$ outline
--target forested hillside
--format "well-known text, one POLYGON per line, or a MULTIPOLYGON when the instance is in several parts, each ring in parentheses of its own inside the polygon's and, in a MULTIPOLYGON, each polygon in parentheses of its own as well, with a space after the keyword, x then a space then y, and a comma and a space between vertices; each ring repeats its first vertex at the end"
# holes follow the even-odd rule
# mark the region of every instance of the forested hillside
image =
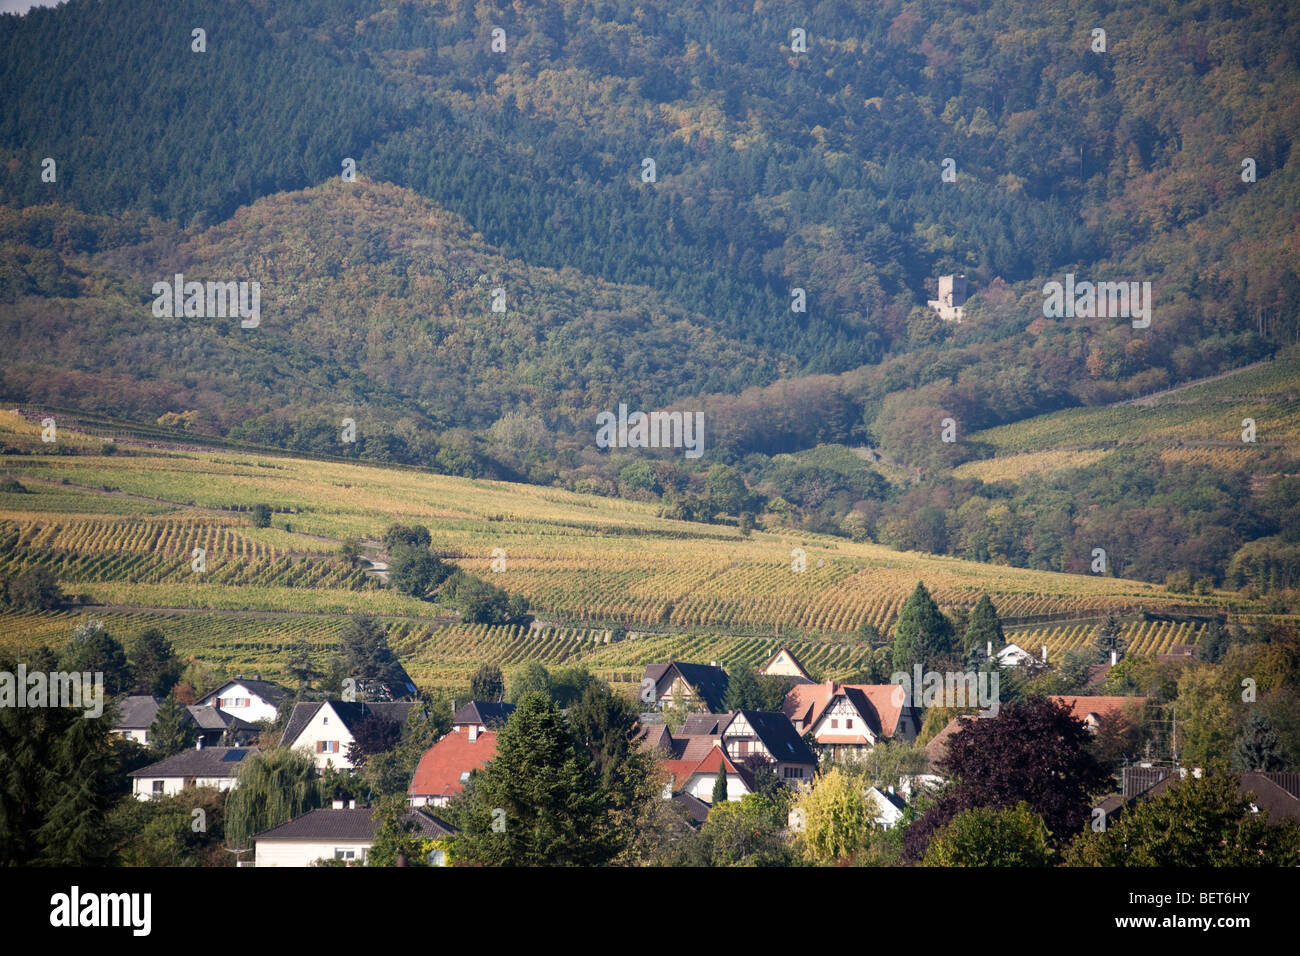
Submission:
MULTIPOLYGON (((1273 356, 1300 339, 1299 169, 1290 152, 1300 117, 1300 11, 1288 4, 1196 2, 1139 5, 917 2, 721 5, 685 0, 513 4, 392 0, 140 0, 129 5, 73 0, 60 8, 0 19, 0 332, 8 343, 0 390, 6 401, 98 412, 195 434, 660 500, 672 516, 781 524, 1034 567, 1077 571, 1093 538, 1127 534, 1122 572, 1159 581, 1177 567, 1222 585, 1241 546, 1280 533, 1267 502, 1293 499, 1294 434, 1276 427, 1256 458, 1191 465, 1146 453, 1106 460, 1092 474, 1012 475, 994 492, 952 469, 1000 450, 971 434, 1075 406, 1099 406, 1273 356), (604 453, 593 444, 595 414, 619 405, 703 410, 706 455, 604 453), (150 287, 179 271, 189 278, 260 281, 263 321, 253 330, 228 319, 155 318, 150 287), (1153 283, 1150 328, 1117 317, 1045 319, 1042 286, 1065 275, 1153 283), (924 309, 940 273, 965 272, 974 293, 958 326, 924 309), (1079 498, 1139 478, 1156 503, 1118 491, 1084 520, 1079 498), (339 444, 342 419, 357 421, 358 441, 339 444), (956 423, 958 442, 938 440, 944 418, 956 423)), ((1241 418, 1179 440, 1224 440, 1241 418)), ((1074 433, 1046 447, 1078 450, 1093 439, 1074 433)))

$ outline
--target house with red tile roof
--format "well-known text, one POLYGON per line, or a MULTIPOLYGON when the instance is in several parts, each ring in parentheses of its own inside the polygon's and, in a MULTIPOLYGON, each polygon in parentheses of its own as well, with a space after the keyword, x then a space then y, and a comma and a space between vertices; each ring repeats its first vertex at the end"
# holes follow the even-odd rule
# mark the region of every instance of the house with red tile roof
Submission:
POLYGON ((792 687, 785 699, 783 711, 799 734, 811 734, 814 746, 834 758, 869 750, 881 741, 891 739, 914 740, 920 730, 921 718, 918 709, 907 701, 902 685, 842 685, 829 681, 822 684, 802 684, 792 687))
POLYGON ((1135 720, 1148 699, 1144 697, 1120 696, 1097 696, 1049 695, 1048 699, 1056 703, 1063 703, 1068 707, 1075 718, 1081 720, 1095 733, 1103 716, 1117 713, 1135 720))
POLYGON ((472 772, 484 766, 495 757, 497 742, 497 731, 479 731, 474 724, 452 731, 441 738, 425 753, 418 764, 408 791, 408 803, 414 807, 427 806, 445 806, 451 798, 463 790, 472 772))
POLYGON ((720 773, 725 771, 727 784, 727 801, 735 801, 754 791, 755 784, 752 772, 730 758, 718 744, 693 768, 684 780, 681 791, 706 803, 712 803, 714 787, 720 773))

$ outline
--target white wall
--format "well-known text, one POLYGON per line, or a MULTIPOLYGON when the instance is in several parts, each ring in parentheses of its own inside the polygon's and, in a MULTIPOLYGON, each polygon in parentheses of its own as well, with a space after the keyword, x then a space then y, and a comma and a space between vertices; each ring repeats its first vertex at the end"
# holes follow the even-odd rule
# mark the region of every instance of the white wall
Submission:
POLYGON ((241 683, 237 681, 212 699, 211 703, 226 713, 250 722, 261 720, 274 720, 277 712, 274 706, 250 690, 241 683), (247 699, 251 702, 249 706, 223 706, 219 700, 227 698, 247 699))
MULTIPOLYGON (((160 779, 163 783, 162 796, 172 796, 183 790, 186 778, 180 777, 167 777, 155 778, 139 777, 132 780, 132 791, 137 800, 147 801, 154 797, 153 783, 160 779)), ((207 778, 196 777, 193 786, 225 791, 233 789, 236 784, 236 777, 207 778)))
POLYGON ((368 840, 311 841, 305 840, 289 840, 279 841, 269 839, 255 841, 255 867, 309 867, 316 859, 334 859, 336 849, 346 848, 356 852, 355 862, 362 862, 372 842, 368 840))
MULTIPOLYGON (((689 779, 683 791, 707 803, 712 803, 712 797, 713 789, 717 776, 716 772, 695 774, 689 779)), ((738 801, 750 792, 738 775, 727 773, 727 800, 732 801, 738 801)))
POLYGON ((342 721, 329 704, 325 703, 319 709, 292 745, 295 749, 305 751, 314 759, 318 768, 323 770, 330 764, 339 769, 352 770, 352 763, 346 758, 349 745, 354 739, 342 721), (316 742, 325 740, 339 741, 338 753, 316 753, 316 742))

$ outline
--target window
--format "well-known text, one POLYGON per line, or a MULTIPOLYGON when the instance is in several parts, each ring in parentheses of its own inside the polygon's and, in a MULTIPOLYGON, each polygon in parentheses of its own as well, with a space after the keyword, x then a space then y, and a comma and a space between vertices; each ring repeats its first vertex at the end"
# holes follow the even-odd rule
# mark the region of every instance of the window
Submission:
POLYGON ((469 781, 470 775, 470 771, 465 771, 460 774, 460 783, 465 783, 469 781))
POLYGON ((838 729, 838 719, 832 718, 830 722, 831 724, 831 729, 838 729))
POLYGON ((852 729, 853 725, 853 721, 851 718, 847 718, 845 723, 846 729, 852 729))
POLYGON ((317 741, 317 753, 339 753, 339 741, 317 741))
POLYGON ((154 780, 152 783, 152 793, 160 795, 164 793, 164 781, 160 780, 154 780))
POLYGON ((356 851, 352 848, 336 848, 334 852, 334 859, 351 861, 356 859, 356 851))

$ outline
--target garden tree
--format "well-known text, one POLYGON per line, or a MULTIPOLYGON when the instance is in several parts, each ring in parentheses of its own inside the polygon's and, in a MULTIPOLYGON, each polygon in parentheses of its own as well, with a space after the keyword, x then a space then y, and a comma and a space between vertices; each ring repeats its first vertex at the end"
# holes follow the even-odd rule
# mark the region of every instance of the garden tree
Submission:
MULTIPOLYGON (((111 861, 114 834, 109 825, 109 814, 116 799, 122 753, 110 731, 115 715, 110 703, 100 719, 86 719, 81 708, 0 706, 0 861, 14 866, 104 866, 111 861)), ((42 646, 23 660, 30 672, 56 670, 54 653, 42 646)), ((15 673, 19 662, 0 655, 0 672, 15 673)))
POLYGON ((875 625, 864 619, 855 632, 857 640, 871 648, 882 639, 879 630, 875 625))
POLYGON ((255 528, 269 528, 271 524, 272 512, 270 506, 266 504, 257 504, 253 506, 252 517, 252 523, 255 528))
POLYGON ((103 673, 105 694, 114 695, 126 692, 132 685, 131 670, 124 650, 119 642, 110 635, 102 623, 92 617, 86 617, 74 627, 71 638, 59 662, 59 669, 66 671, 103 673))
POLYGON ((453 569, 432 553, 427 546, 401 543, 390 549, 389 564, 389 584, 401 593, 414 597, 422 598, 453 574, 453 569))
POLYGON ((1268 811, 1255 812, 1248 797, 1240 792, 1235 774, 1211 773, 1198 777, 1193 776, 1171 781, 1162 794, 1143 798, 1103 831, 1083 830, 1069 846, 1065 859, 1067 865, 1101 867, 1171 867, 1296 866, 1300 861, 1300 826, 1293 820, 1270 821, 1268 811))
POLYGON ((150 747, 160 758, 176 754, 193 746, 198 739, 198 727, 187 709, 179 703, 172 692, 160 704, 154 721, 149 729, 150 747))
POLYGON ((577 743, 590 754, 591 768, 599 781, 609 806, 615 811, 623 811, 654 795, 649 783, 655 759, 635 745, 634 739, 638 726, 638 712, 626 698, 617 693, 604 681, 593 679, 584 689, 580 698, 568 711, 567 719, 577 743))
POLYGON ((184 669, 184 664, 175 654, 174 649, 161 630, 151 627, 139 633, 133 641, 128 652, 128 659, 135 682, 134 690, 138 693, 164 697, 179 680, 184 669))
POLYGON ((1173 714, 1176 718, 1174 752, 1181 761, 1190 766, 1226 765, 1231 756, 1242 707, 1240 685, 1225 667, 1198 663, 1184 669, 1177 682, 1177 698, 1172 705, 1173 714))
MULTIPOLYGON (((326 675, 316 667, 313 658, 313 646, 305 641, 299 640, 292 646, 285 669, 290 676, 297 700, 304 700, 318 687, 317 682, 326 675)), ((336 693, 343 677, 341 663, 337 680, 326 693, 336 693)))
POLYGON ((994 605, 986 593, 981 595, 970 614, 969 621, 964 634, 963 645, 967 652, 985 652, 991 643, 994 654, 1006 643, 1002 626, 994 605))
POLYGON ((354 568, 359 565, 362 558, 360 540, 353 536, 347 536, 342 541, 337 555, 340 562, 350 568, 354 568))
POLYGON ((382 537, 385 548, 391 551, 400 546, 429 549, 432 542, 431 536, 427 528, 420 526, 409 526, 398 524, 393 524, 386 529, 382 537))
POLYGON ((522 595, 512 594, 484 580, 461 571, 457 571, 449 577, 438 598, 459 611, 463 622, 497 625, 513 624, 527 627, 533 618, 528 614, 529 602, 522 595))
POLYGON ((874 828, 876 812, 865 797, 865 788, 860 778, 833 766, 814 780, 812 786, 795 798, 792 813, 795 819, 792 830, 805 858, 814 865, 830 865, 849 857, 866 845, 874 828))
POLYGON ((596 678, 583 665, 552 669, 549 674, 551 687, 550 694, 555 703, 562 708, 570 707, 579 701, 587 687, 596 682, 596 678))
POLYGON ((369 759, 376 755, 388 752, 396 746, 401 738, 403 730, 403 724, 371 711, 353 729, 354 740, 349 744, 347 757, 356 769, 364 769, 369 759))
POLYGON ((426 702, 419 702, 410 709, 405 723, 401 725, 399 740, 387 750, 370 754, 357 778, 364 781, 363 799, 368 794, 404 794, 411 781, 418 763, 428 749, 451 729, 451 708, 449 699, 438 696, 426 702))
POLYGON ((513 669, 507 683, 506 701, 514 703, 525 693, 534 692, 542 693, 548 697, 552 696, 551 678, 545 666, 535 661, 528 661, 513 669))
POLYGON ((1015 806, 1001 808, 977 807, 961 812, 933 836, 924 856, 923 865, 943 867, 1044 867, 1052 865, 1054 854, 1044 820, 1023 800, 1015 806))
POLYGON ((374 867, 415 866, 428 866, 426 842, 417 832, 416 823, 407 817, 412 811, 402 794, 380 796, 374 811, 374 818, 378 825, 374 841, 367 856, 366 865, 374 867))
POLYGON ((692 687, 692 694, 676 694, 669 706, 663 709, 664 721, 670 732, 675 732, 684 724, 688 717, 692 714, 709 712, 709 707, 702 693, 698 687, 692 687))
POLYGON ((1092 797, 1110 786, 1110 776, 1090 752, 1091 734, 1082 721, 1075 719, 1066 705, 1033 696, 1024 702, 1002 704, 997 717, 968 720, 949 738, 947 752, 939 770, 955 782, 905 834, 904 853, 909 860, 920 861, 933 835, 959 813, 976 807, 1005 808, 1023 801, 1042 817, 1057 846, 1069 838, 1089 820, 1092 797))
POLYGON ((1142 713, 1134 708, 1132 713, 1125 710, 1108 710, 1099 715, 1096 729, 1093 735, 1091 750, 1099 763, 1113 773, 1118 772, 1125 761, 1132 762, 1139 756, 1146 736, 1144 729, 1146 722, 1142 713))
MULTIPOLYGON (((961 642, 969 627, 971 611, 965 607, 960 605, 949 608, 945 615, 950 623, 955 649, 960 641, 961 642)), ((964 643, 960 645, 964 647, 964 643)))
POLYGON ((5 581, 5 586, 0 596, 0 602, 15 610, 40 611, 59 609, 67 600, 60 588, 56 577, 52 571, 42 566, 36 566, 22 571, 5 581))
POLYGON ((505 682, 501 670, 496 665, 484 664, 479 667, 471 677, 470 688, 470 695, 472 700, 488 702, 499 702, 504 699, 505 689, 505 682))
POLYGON ((1124 643, 1121 637, 1122 624, 1114 612, 1110 612, 1104 622, 1099 627, 1094 646, 1097 652, 1096 656, 1108 660, 1113 652, 1122 654, 1124 649, 1124 643))
POLYGON ((350 677, 358 681, 377 681, 394 697, 406 696, 406 675, 386 640, 386 627, 381 622, 367 614, 354 614, 347 622, 340 633, 339 655, 344 677, 350 677))
POLYGON ((724 704, 725 710, 753 710, 769 712, 780 712, 784 703, 785 696, 785 682, 783 678, 772 675, 758 675, 750 667, 742 666, 730 674, 724 704))
POLYGON ((911 673, 914 664, 919 663, 924 668, 934 665, 950 656, 953 650, 953 637, 951 623, 941 612, 922 582, 918 581, 917 586, 904 604, 894 630, 893 665, 895 669, 911 673))
POLYGON ((1279 753, 1279 744, 1278 737, 1267 714, 1259 711, 1255 711, 1250 714, 1236 739, 1231 759, 1232 769, 1246 771, 1273 771, 1282 769, 1283 761, 1279 753))
POLYGON ((1230 643, 1230 636, 1228 631, 1218 620, 1207 625, 1198 643, 1197 654, 1200 661, 1207 663, 1218 663, 1222 658, 1230 643))
POLYGON ((235 866, 236 856, 224 849, 224 809, 228 792, 204 788, 187 788, 176 794, 142 802, 130 796, 119 799, 113 808, 108 824, 115 837, 115 863, 129 867, 235 866), (201 810, 203 814, 196 816, 194 810, 201 810))
POLYGON ((725 766, 720 765, 719 770, 714 782, 711 795, 711 805, 715 807, 728 801, 728 790, 727 775, 725 766))
POLYGON ((703 865, 720 866, 787 866, 794 860, 782 831, 787 826, 782 808, 759 794, 751 793, 736 801, 725 801, 712 807, 700 831, 701 840, 699 850, 703 865))
POLYGON ((922 773, 927 765, 928 759, 924 745, 918 741, 909 742, 898 737, 888 740, 882 740, 869 750, 854 757, 847 758, 839 765, 844 772, 857 778, 863 787, 874 786, 884 790, 890 787, 900 788, 906 778, 922 773))
POLYGON ((523 695, 509 721, 498 733, 496 757, 476 773, 456 814, 462 828, 452 843, 458 862, 473 865, 599 865, 609 861, 619 850, 608 821, 601 787, 590 767, 589 755, 579 747, 557 707, 541 693, 523 695))
POLYGON ((232 849, 249 847, 251 837, 255 834, 285 822, 324 804, 329 794, 311 756, 301 751, 277 748, 258 752, 246 758, 237 775, 237 784, 227 797, 225 821, 228 843, 232 849))

